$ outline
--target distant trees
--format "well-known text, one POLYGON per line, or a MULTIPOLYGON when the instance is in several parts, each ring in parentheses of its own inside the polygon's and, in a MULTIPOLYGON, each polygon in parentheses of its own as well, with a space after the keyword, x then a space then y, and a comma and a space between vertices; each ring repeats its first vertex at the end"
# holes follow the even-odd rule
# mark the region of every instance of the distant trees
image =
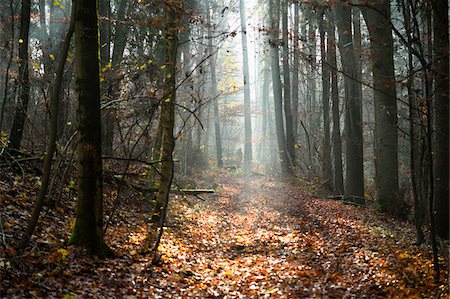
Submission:
POLYGON ((244 164, 248 167, 251 163, 253 154, 252 153, 252 129, 251 120, 250 101, 251 103, 250 94, 250 81, 248 59, 247 40, 247 36, 245 8, 245 0, 240 0, 240 10, 241 32, 241 39, 243 59, 243 73, 244 95, 244 136, 244 164))
POLYGON ((22 0, 21 5, 19 39, 12 42, 19 42, 18 61, 19 65, 18 74, 18 80, 19 94, 18 101, 16 105, 14 117, 8 147, 12 149, 19 150, 22 141, 25 124, 27 117, 28 105, 30 97, 29 59, 29 36, 30 24, 31 2, 30 0, 22 0))

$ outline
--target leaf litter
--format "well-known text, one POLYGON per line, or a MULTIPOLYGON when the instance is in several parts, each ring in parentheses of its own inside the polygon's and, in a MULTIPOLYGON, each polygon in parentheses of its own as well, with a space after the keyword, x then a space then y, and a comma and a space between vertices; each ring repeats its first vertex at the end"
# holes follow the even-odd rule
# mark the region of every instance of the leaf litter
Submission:
POLYGON ((449 294, 448 285, 448 255, 442 258, 443 274, 439 284, 433 283, 433 267, 429 245, 413 246, 414 232, 413 226, 379 213, 372 209, 345 205, 338 201, 315 198, 305 191, 297 181, 283 182, 265 177, 238 178, 227 174, 215 175, 214 182, 219 187, 216 194, 204 196, 204 200, 190 198, 186 201, 172 197, 167 225, 160 247, 161 265, 153 265, 150 257, 139 253, 146 235, 151 209, 148 204, 130 196, 122 206, 106 235, 107 242, 118 255, 113 259, 101 260, 84 258, 82 250, 66 245, 69 236, 74 200, 69 200, 57 209, 48 211, 41 221, 30 250, 19 257, 13 250, 12 240, 28 218, 32 200, 15 196, 1 195, 4 232, 9 237, 7 247, 1 247, 0 255, 1 297, 10 298, 32 297, 37 298, 57 297, 64 298, 310 298, 447 298, 449 294))

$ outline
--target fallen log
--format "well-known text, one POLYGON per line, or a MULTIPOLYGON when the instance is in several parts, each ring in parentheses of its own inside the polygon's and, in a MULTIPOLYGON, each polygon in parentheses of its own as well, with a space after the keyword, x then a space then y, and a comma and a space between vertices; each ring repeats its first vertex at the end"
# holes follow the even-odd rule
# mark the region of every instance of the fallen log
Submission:
POLYGON ((187 194, 192 195, 205 194, 210 193, 208 194, 215 193, 215 190, 213 189, 180 189, 178 190, 171 190, 172 193, 179 194, 187 194))
POLYGON ((348 196, 344 196, 343 201, 344 204, 348 204, 352 205, 361 206, 365 207, 366 205, 366 200, 364 197, 349 195, 348 196))

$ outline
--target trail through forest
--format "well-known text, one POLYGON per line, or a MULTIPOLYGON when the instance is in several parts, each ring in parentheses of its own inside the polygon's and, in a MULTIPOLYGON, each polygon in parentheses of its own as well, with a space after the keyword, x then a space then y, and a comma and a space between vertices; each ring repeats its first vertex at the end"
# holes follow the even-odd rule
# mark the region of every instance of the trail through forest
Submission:
MULTIPOLYGON (((85 259, 77 248, 67 247, 61 242, 43 242, 42 238, 52 238, 52 226, 59 226, 49 213, 44 220, 44 233, 40 234, 31 251, 6 266, 4 260, 0 269, 2 277, 2 297, 127 298, 363 298, 424 298, 448 296, 448 286, 444 276, 439 286, 434 283, 429 245, 414 246, 410 245, 414 237, 413 227, 380 214, 369 208, 346 205, 339 201, 315 198, 305 191, 306 183, 295 182, 283 183, 277 180, 256 176, 245 178, 221 174, 214 180, 218 186, 216 194, 205 196, 203 200, 191 197, 184 199, 180 196, 172 199, 170 213, 160 249, 160 265, 152 265, 150 257, 138 254, 146 232, 146 224, 150 210, 142 203, 128 202, 122 207, 115 224, 105 237, 118 256, 104 261, 85 259)), ((53 234, 69 233, 69 229, 59 227, 53 234)))

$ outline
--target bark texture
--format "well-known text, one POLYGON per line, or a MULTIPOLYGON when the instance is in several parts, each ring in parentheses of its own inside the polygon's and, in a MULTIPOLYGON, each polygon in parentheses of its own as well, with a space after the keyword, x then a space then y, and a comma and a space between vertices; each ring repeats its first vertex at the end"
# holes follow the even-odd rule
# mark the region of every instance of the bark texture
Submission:
POLYGON ((380 210, 391 213, 399 213, 398 174, 398 169, 397 104, 395 85, 393 50, 393 40, 390 25, 390 1, 384 0, 380 0, 363 10, 363 14, 370 34, 370 48, 373 78, 374 105, 375 117, 375 140, 376 194, 377 203, 380 210))
POLYGON ((97 16, 97 1, 87 0, 78 0, 75 12, 76 72, 75 70, 76 89, 78 100, 77 120, 78 124, 78 145, 77 149, 78 155, 78 196, 76 212, 76 220, 69 243, 86 248, 89 254, 104 258, 112 254, 105 243, 103 237, 103 199, 101 145, 100 85, 99 81, 99 46, 97 16))

